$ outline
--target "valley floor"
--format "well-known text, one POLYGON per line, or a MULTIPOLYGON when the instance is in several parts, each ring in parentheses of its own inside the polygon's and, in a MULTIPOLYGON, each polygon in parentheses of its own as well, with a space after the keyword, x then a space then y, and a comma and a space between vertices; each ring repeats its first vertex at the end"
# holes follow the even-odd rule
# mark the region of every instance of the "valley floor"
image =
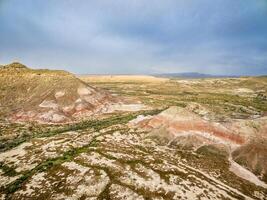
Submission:
MULTIPOLYGON (((196 148, 182 145, 177 140, 180 136, 170 140, 154 134, 151 119, 157 120, 162 118, 152 118, 171 106, 176 106, 183 109, 193 114, 208 122, 221 123, 225 127, 230 123, 232 129, 236 131, 236 125, 232 127, 232 122, 238 123, 238 127, 242 129, 242 123, 246 121, 245 129, 250 131, 243 137, 246 139, 257 130, 265 130, 267 106, 266 97, 267 80, 263 78, 247 79, 189 80, 167 80, 163 79, 148 81, 122 79, 110 81, 106 79, 98 81, 89 77, 83 77, 84 81, 109 91, 114 95, 123 96, 126 101, 133 99, 143 105, 147 105, 150 109, 131 112, 116 112, 104 116, 96 120, 84 121, 63 125, 18 124, 9 124, 5 122, 0 124, 1 131, 0 160, 0 199, 93 199, 156 199, 267 199, 267 188, 264 182, 254 175, 258 184, 235 172, 236 168, 247 175, 244 167, 229 159, 228 154, 223 151, 219 152, 202 144, 196 148)), ((264 132, 260 132, 262 137, 266 136, 264 132)), ((196 140, 189 136, 191 142, 196 140)), ((178 120, 180 115, 174 115, 178 120)), ((166 130, 170 131, 172 127, 166 130)))

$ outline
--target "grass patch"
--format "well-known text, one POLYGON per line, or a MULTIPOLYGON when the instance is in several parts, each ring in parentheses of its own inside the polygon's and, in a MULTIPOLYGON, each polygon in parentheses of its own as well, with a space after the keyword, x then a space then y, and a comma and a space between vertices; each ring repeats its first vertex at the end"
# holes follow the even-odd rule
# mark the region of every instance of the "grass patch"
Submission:
POLYGON ((6 151, 15 147, 34 138, 38 138, 51 137, 65 132, 83 130, 88 128, 92 128, 96 131, 97 131, 115 124, 121 123, 125 123, 135 118, 139 115, 155 115, 161 112, 163 110, 156 109, 158 110, 139 111, 137 112, 113 116, 105 119, 99 120, 94 120, 82 121, 78 123, 66 125, 63 127, 52 130, 41 132, 36 132, 32 134, 24 134, 21 136, 0 144, 0 152, 2 151, 6 151))
POLYGON ((6 165, 3 164, 5 163, 0 162, 0 168, 3 172, 3 176, 4 175, 11 177, 18 175, 18 174, 15 170, 15 169, 6 165))

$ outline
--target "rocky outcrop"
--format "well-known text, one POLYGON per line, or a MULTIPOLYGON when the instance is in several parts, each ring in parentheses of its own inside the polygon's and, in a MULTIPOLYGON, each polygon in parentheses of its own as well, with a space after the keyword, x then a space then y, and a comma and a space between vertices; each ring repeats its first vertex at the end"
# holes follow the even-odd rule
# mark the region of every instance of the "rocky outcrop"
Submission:
POLYGON ((158 115, 146 120, 138 121, 138 125, 142 127, 151 132, 150 135, 159 137, 164 138, 170 143, 176 142, 183 144, 187 144, 196 148, 198 148, 204 144, 221 144, 232 147, 233 146, 238 146, 244 143, 245 139, 240 135, 233 132, 226 128, 221 124, 203 119, 203 118, 196 114, 188 110, 187 108, 171 107, 158 115))
POLYGON ((148 137, 156 138, 156 140, 164 145, 189 149, 199 151, 203 151, 203 147, 208 149, 215 147, 218 155, 228 156, 232 163, 231 167, 234 169, 244 168, 245 175, 248 174, 247 169, 256 175, 253 180, 259 178, 267 183, 267 161, 266 157, 267 151, 267 137, 266 126, 267 122, 265 117, 252 120, 251 119, 243 120, 230 120, 226 122, 215 122, 211 120, 205 120, 206 117, 192 112, 191 106, 185 108, 175 107, 171 107, 158 115, 144 118, 140 117, 130 123, 133 126, 141 127, 149 132, 148 137))

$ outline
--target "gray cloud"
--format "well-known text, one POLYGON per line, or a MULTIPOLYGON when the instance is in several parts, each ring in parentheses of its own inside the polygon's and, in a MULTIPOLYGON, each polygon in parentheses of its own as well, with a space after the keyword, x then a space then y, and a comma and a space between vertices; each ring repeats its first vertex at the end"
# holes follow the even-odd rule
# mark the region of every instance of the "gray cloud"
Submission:
POLYGON ((106 0, 91 1, 87 0, 48 0, 44 1, 38 0, 26 0, 22 1, 14 0, 1 0, 0 5, 0 63, 7 63, 15 60, 19 60, 31 66, 53 68, 61 68, 77 73, 149 73, 194 71, 218 74, 267 74, 267 5, 265 0, 180 0, 155 0, 151 1, 137 0, 118 0, 114 1, 106 0))

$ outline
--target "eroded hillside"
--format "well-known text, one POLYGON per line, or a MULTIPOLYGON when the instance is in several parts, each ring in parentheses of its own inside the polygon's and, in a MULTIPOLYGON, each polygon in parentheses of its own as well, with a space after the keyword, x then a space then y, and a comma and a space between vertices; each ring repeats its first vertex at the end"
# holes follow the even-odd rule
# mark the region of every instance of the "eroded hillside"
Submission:
MULTIPOLYGON (((37 70, 31 69, 19 63, 13 63, 0 68, 0 95, 1 118, 5 120, 7 119, 13 121, 13 122, 34 121, 45 123, 62 123, 75 121, 104 113, 108 113, 116 110, 131 110, 133 106, 131 105, 125 105, 121 99, 113 96, 109 93, 103 90, 95 88, 77 78, 72 74, 65 71, 55 70, 37 70)), ((142 105, 134 105, 138 107, 142 105)))
POLYGON ((1 97, 0 105, 1 107, 2 115, 13 121, 29 121, 52 122, 68 122, 80 117, 89 116, 95 113, 100 112, 108 106, 114 100, 110 94, 92 87, 81 81, 71 74, 64 71, 40 70, 32 70, 18 63, 12 63, 12 64, 5 66, 0 69, 1 97))
MULTIPOLYGON (((249 179, 245 179, 238 175, 232 165, 243 168, 235 162, 229 160, 229 148, 238 144, 230 140, 224 143, 220 143, 220 138, 208 133, 201 135, 201 131, 195 133, 192 125, 191 135, 179 135, 175 141, 171 138, 163 139, 169 132, 165 130, 155 136, 153 125, 166 126, 166 122, 157 119, 166 116, 166 110, 162 112, 156 111, 141 111, 101 120, 96 123, 89 122, 85 125, 76 124, 76 130, 74 127, 56 132, 52 135, 37 135, 17 146, 0 154, 1 172, 1 190, 3 199, 136 199, 247 199, 264 199, 267 193, 266 185, 255 177, 258 182, 249 179), (188 137, 188 144, 192 142, 194 148, 179 145, 179 138, 188 137), (201 146, 194 146, 194 133, 197 141, 203 142, 201 146)), ((171 116, 177 112, 172 109, 167 111, 171 116)), ((245 175, 252 175, 246 170, 245 175)))
MULTIPOLYGON (((125 102, 136 102, 136 104, 110 104, 107 112, 102 113, 68 123, 60 124, 32 123, 26 122, 22 123, 4 122, 0 124, 1 131, 0 162, 0 199, 143 199, 266 199, 267 193, 266 168, 266 133, 267 122, 266 113, 266 78, 215 79, 193 80, 176 80, 149 78, 145 80, 121 78, 117 80, 102 79, 83 77, 84 81, 93 86, 94 91, 101 91, 105 90, 104 94, 121 99, 125 102)), ((76 88, 73 93, 78 93, 76 88)), ((75 98, 81 98, 79 94, 75 98)))

